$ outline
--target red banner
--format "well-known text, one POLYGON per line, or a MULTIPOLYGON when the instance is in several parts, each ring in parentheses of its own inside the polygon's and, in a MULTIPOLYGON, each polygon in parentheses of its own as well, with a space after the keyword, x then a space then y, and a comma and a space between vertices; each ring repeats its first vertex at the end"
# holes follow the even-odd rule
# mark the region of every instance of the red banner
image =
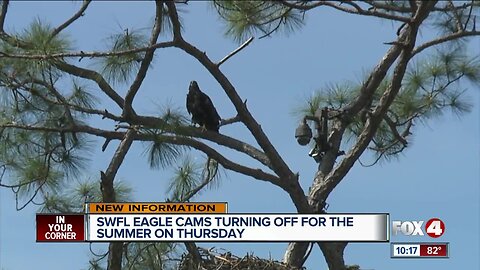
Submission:
POLYGON ((36 218, 37 228, 37 242, 83 242, 85 238, 85 223, 83 214, 37 214, 36 218))

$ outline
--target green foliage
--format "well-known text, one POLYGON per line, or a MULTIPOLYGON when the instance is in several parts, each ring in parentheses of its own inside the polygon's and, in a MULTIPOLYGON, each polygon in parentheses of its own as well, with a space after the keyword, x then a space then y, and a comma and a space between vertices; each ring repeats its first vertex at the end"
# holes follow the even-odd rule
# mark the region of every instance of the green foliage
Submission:
POLYGON ((72 90, 70 94, 66 99, 67 100, 69 104, 71 104, 85 108, 89 109, 93 109, 98 102, 97 97, 88 91, 88 90, 85 86, 78 82, 74 80, 72 82, 72 90))
POLYGON ((166 143, 160 137, 153 142, 150 142, 148 148, 145 150, 148 155, 148 160, 150 167, 156 169, 161 168, 165 168, 169 166, 174 163, 177 158, 184 152, 182 147, 166 143))
POLYGON ((213 4, 221 18, 227 23, 226 35, 231 37, 238 42, 240 42, 260 31, 263 37, 268 36, 275 31, 280 30, 288 34, 298 29, 304 25, 303 15, 300 11, 289 8, 276 1, 214 1, 213 4))
MULTIPOLYGON (((409 67, 402 83, 402 87, 375 134, 371 144, 368 149, 372 151, 378 160, 389 160, 396 157, 407 147, 407 143, 411 140, 411 135, 416 122, 425 123, 429 120, 440 117, 447 111, 460 115, 471 111, 472 105, 467 99, 462 82, 468 81, 477 86, 480 82, 480 61, 478 57, 472 57, 462 52, 466 51, 461 47, 453 47, 438 50, 433 54, 420 61, 412 63, 409 67)), ((300 106, 295 110, 295 114, 300 116, 307 115, 313 115, 317 109, 327 107, 339 110, 354 100, 358 95, 363 82, 358 83, 336 84, 329 85, 322 90, 318 91, 307 100, 304 105, 300 106)), ((363 130, 365 120, 359 115, 352 120, 346 131, 348 142, 352 143, 363 130)), ((379 101, 381 96, 390 86, 391 77, 387 76, 374 93, 373 99, 368 111, 372 111, 379 101)))
MULTIPOLYGON (((53 27, 50 25, 37 18, 21 33, 15 35, 15 37, 19 42, 19 46, 14 46, 4 41, 0 41, 0 47, 2 51, 9 54, 30 55, 45 55, 57 53, 64 53, 69 51, 73 48, 68 37, 62 33, 52 36, 53 27)), ((2 66, 2 71, 15 74, 16 78, 23 78, 33 76, 39 76, 51 67, 50 63, 46 60, 28 59, 12 59, 6 58, 1 60, 0 61, 0 66, 2 66)), ((58 77, 58 73, 56 73, 54 78, 58 77)))
POLYGON ((191 156, 187 155, 180 164, 178 164, 173 173, 168 190, 170 200, 175 201, 190 201, 191 198, 199 193, 204 187, 208 186, 212 188, 217 187, 220 183, 219 179, 221 178, 224 173, 218 162, 210 158, 208 158, 202 163, 197 162, 191 158, 191 156))
MULTIPOLYGON (((67 81, 63 74, 55 68, 49 60, 39 59, 20 59, 4 57, 0 59, 0 97, 2 105, 0 112, 0 123, 10 125, 19 126, 19 128, 5 128, 0 133, 0 166, 4 167, 9 177, 9 181, 1 184, 17 187, 13 190, 17 196, 17 206, 22 199, 28 204, 38 193, 43 198, 48 208, 66 209, 70 204, 57 194, 64 188, 64 181, 73 177, 78 177, 86 166, 88 160, 85 152, 90 151, 89 142, 83 135, 70 132, 52 131, 48 129, 68 128, 73 125, 82 123, 85 115, 75 110, 69 109, 66 105, 70 104, 90 109, 95 106, 95 97, 77 82, 73 81, 70 88, 64 86, 67 81), (31 127, 30 131, 21 127, 31 127)), ((37 18, 22 32, 14 36, 19 44, 13 45, 4 41, 0 42, 0 49, 8 54, 31 55, 44 55, 69 52, 72 48, 70 40, 62 33, 53 34, 54 28, 37 18)))
MULTIPOLYGON (((111 82, 118 83, 124 83, 130 80, 135 71, 138 69, 143 58, 144 52, 139 52, 135 53, 129 53, 121 55, 112 56, 101 58, 102 72, 111 82)), ((133 30, 125 29, 124 31, 114 34, 109 37, 108 41, 111 52, 119 52, 144 47, 148 44, 148 40, 145 34, 138 30, 133 30)))
MULTIPOLYGON (((441 6, 445 10, 441 12, 437 12, 436 16, 431 16, 429 22, 432 26, 438 30, 442 34, 449 34, 454 33, 459 31, 458 27, 460 24, 462 28, 470 29, 475 26, 475 21, 473 18, 480 16, 480 1, 452 1, 453 4, 458 7, 464 5, 468 5, 473 4, 472 8, 457 8, 454 10, 451 9, 450 1, 441 1, 441 6)), ((457 39, 453 41, 456 42, 462 41, 462 39, 457 39)))
POLYGON ((158 116, 161 120, 161 125, 156 129, 148 129, 142 130, 143 133, 151 136, 155 139, 146 143, 148 147, 143 151, 147 156, 150 167, 156 169, 165 168, 173 164, 183 154, 186 147, 172 144, 166 143, 162 135, 173 132, 183 126, 187 125, 188 121, 182 112, 178 109, 173 108, 169 106, 165 106, 157 110, 163 112, 158 116))
MULTIPOLYGON (((100 188, 100 179, 91 178, 80 181, 72 181, 67 184, 64 184, 61 189, 57 189, 56 192, 50 192, 44 195, 44 203, 41 207, 40 211, 46 213, 84 212, 84 204, 91 202, 102 202, 102 196, 100 188)), ((114 183, 115 197, 117 202, 127 202, 132 201, 132 189, 125 181, 117 180, 114 183)))
POLYGON ((22 170, 17 170, 15 174, 16 178, 16 183, 14 183, 18 185, 18 194, 23 197, 31 196, 38 191, 47 192, 57 193, 61 188, 61 182, 62 174, 58 171, 52 170, 45 162, 43 158, 39 157, 40 158, 31 158, 28 160, 23 160, 22 166, 22 170))
POLYGON ((180 201, 185 195, 196 187, 201 183, 202 170, 202 166, 192 160, 191 156, 187 156, 183 159, 182 163, 175 168, 172 179, 168 188, 168 192, 171 194, 171 198, 175 201, 180 201))
POLYGON ((72 209, 76 208, 68 198, 59 194, 53 193, 54 194, 49 194, 45 196, 44 197, 44 202, 40 209, 38 210, 42 213, 67 213, 72 212, 72 209))
POLYGON ((407 118, 415 116, 423 120, 441 115, 446 107, 454 112, 458 114, 466 113, 471 110, 471 105, 462 93, 464 92, 460 81, 465 80, 477 85, 480 81, 480 59, 477 57, 472 58, 464 54, 462 48, 452 48, 452 49, 439 51, 434 55, 421 62, 413 64, 409 69, 405 79, 405 86, 399 94, 398 99, 394 103, 392 108, 399 115, 405 114, 407 118))
POLYGON ((32 22, 29 27, 20 37, 20 39, 27 43, 29 46, 28 50, 30 53, 47 54, 63 52, 69 51, 71 47, 70 41, 63 36, 55 35, 57 36, 52 37, 52 33, 53 29, 50 25, 37 18, 37 19, 32 22))

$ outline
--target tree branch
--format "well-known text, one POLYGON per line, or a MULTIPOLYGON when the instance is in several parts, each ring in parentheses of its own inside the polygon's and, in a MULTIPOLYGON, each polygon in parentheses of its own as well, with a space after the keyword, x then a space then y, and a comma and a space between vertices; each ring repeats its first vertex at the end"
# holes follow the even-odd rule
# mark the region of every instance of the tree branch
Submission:
POLYGON ((403 144, 405 147, 408 143, 407 140, 401 135, 399 133, 393 120, 386 114, 384 116, 385 123, 386 122, 395 138, 397 140, 403 144))
POLYGON ((392 11, 402 13, 411 13, 412 11, 412 9, 408 7, 391 5, 382 1, 378 1, 366 0, 368 1, 364 1, 373 7, 371 8, 383 9, 387 11, 392 11))
POLYGON ((330 269, 338 269, 338 270, 347 268, 345 266, 344 257, 343 259, 344 250, 346 247, 348 243, 346 242, 330 242, 332 243, 324 242, 317 242, 318 245, 325 256, 326 258, 330 258, 327 262, 329 270, 330 269))
POLYGON ((416 47, 412 52, 412 56, 413 56, 421 52, 426 49, 435 45, 465 37, 472 36, 480 36, 480 31, 477 31, 474 30, 470 31, 459 31, 452 34, 440 37, 430 41, 424 43, 416 47))
POLYGON ((464 9, 466 8, 475 6, 474 0, 471 0, 470 3, 463 3, 462 5, 456 6, 447 7, 447 5, 446 5, 442 7, 434 7, 432 11, 433 12, 447 12, 453 10, 459 10, 464 9))
MULTIPOLYGON (((155 49, 149 49, 145 54, 142 61, 138 72, 125 97, 125 101, 122 116, 128 119, 128 118, 134 114, 134 111, 132 107, 134 98, 140 87, 145 77, 149 67, 153 59, 155 49)), ((156 8, 155 22, 152 31, 149 43, 150 46, 156 44, 158 38, 162 27, 163 7, 163 1, 158 0, 155 2, 156 8)))
MULTIPOLYGON (((317 7, 325 4, 320 1, 318 1, 315 3, 307 5, 307 2, 305 1, 296 1, 296 3, 290 2, 292 1, 282 0, 281 2, 284 6, 295 9, 300 10, 306 11, 317 7)), ((312 0, 311 2, 313 2, 312 0)))
POLYGON ((63 61, 54 61, 53 64, 60 70, 72 75, 93 81, 98 85, 101 90, 121 108, 123 109, 124 105, 124 100, 108 83, 103 77, 102 75, 97 72, 92 70, 79 67, 67 63, 63 61))
MULTIPOLYGON (((105 173, 101 172, 101 187, 103 202, 111 203, 117 201, 115 200, 114 179, 123 161, 134 140, 135 135, 136 131, 133 129, 129 129, 125 134, 116 151, 105 173)), ((122 263, 122 258, 123 242, 113 242, 109 244, 108 265, 108 269, 113 270, 120 270, 122 263)))
POLYGON ((171 128, 161 119, 155 117, 145 116, 135 116, 130 122, 136 125, 141 125, 146 128, 161 128, 165 131, 185 136, 188 136, 205 139, 213 142, 219 145, 224 146, 248 155, 269 168, 273 170, 271 162, 264 152, 249 144, 228 136, 219 133, 207 131, 202 131, 201 129, 193 127, 183 127, 171 128))
MULTIPOLYGON (((224 168, 243 174, 250 176, 256 179, 270 182, 282 188, 285 188, 285 184, 276 176, 259 169, 255 169, 233 162, 209 146, 196 140, 183 136, 163 135, 159 137, 166 143, 178 145, 185 145, 196 149, 203 152, 208 156, 220 163, 224 168)), ((0 128, 14 128, 33 131, 56 132, 72 132, 85 133, 105 138, 111 140, 121 140, 126 136, 126 132, 104 130, 85 125, 77 125, 74 127, 67 127, 63 128, 59 127, 46 127, 40 126, 24 125, 13 123, 0 124, 0 128)), ((134 140, 141 141, 154 141, 159 138, 149 134, 144 134, 136 133, 134 136, 134 140)))
POLYGON ((288 7, 306 11, 320 6, 327 6, 347 13, 367 16, 371 16, 388 19, 401 22, 408 23, 410 20, 410 18, 397 15, 380 12, 376 10, 366 10, 362 8, 357 4, 351 1, 340 1, 340 4, 336 4, 339 2, 320 1, 314 4, 308 5, 296 4, 285 0, 281 0, 282 4, 288 7), (342 4, 346 4, 351 6, 354 8, 350 8, 340 5, 342 4))
POLYGON ((101 178, 102 182, 102 186, 103 202, 115 202, 115 193, 113 187, 113 182, 116 175, 123 161, 135 138, 136 132, 133 128, 126 131, 123 138, 118 147, 105 173, 102 172, 101 178))
POLYGON ((222 126, 231 124, 239 122, 241 122, 240 118, 237 114, 236 116, 231 118, 225 119, 221 119, 219 127, 220 126, 222 126))
POLYGON ((359 136, 355 145, 345 156, 345 157, 336 168, 325 177, 325 184, 319 191, 318 197, 325 198, 343 178, 366 148, 374 135, 387 110, 393 101, 401 87, 401 82, 404 76, 408 63, 412 56, 412 52, 418 31, 419 26, 431 11, 436 2, 435 0, 421 3, 411 23, 406 29, 407 33, 405 42, 406 46, 403 47, 400 57, 393 73, 392 81, 389 87, 383 94, 378 104, 374 110, 371 117, 368 119, 362 132, 359 136))
POLYGON ((84 15, 85 10, 89 7, 88 6, 91 2, 91 0, 84 0, 82 5, 80 9, 69 19, 59 26, 53 30, 47 42, 47 43, 53 39, 53 38, 70 25, 79 18, 84 15))
MULTIPOLYGON (((333 149, 326 152, 310 190, 308 201, 315 213, 321 212, 330 193, 343 178, 366 147, 371 139, 386 110, 399 90, 401 85, 401 81, 405 72, 408 61, 411 57, 410 53, 413 48, 419 25, 427 15, 429 10, 425 5, 431 9, 435 2, 428 4, 424 4, 418 9, 412 22, 403 29, 398 39, 400 42, 392 46, 384 57, 372 72, 360 92, 360 96, 351 104, 347 106, 342 118, 334 120, 332 124, 332 132, 328 140, 333 149), (381 99, 381 103, 383 114, 376 115, 375 123, 371 120, 367 121, 369 133, 366 137, 361 139, 362 133, 354 146, 336 168, 333 169, 335 162, 345 129, 349 122, 352 113, 366 106, 380 83, 384 78, 389 68, 399 56, 400 58, 394 72, 394 78, 389 90, 385 92, 386 97, 381 99)), ((335 269, 345 269, 343 257, 343 253, 346 243, 323 243, 320 246, 330 268, 335 269)), ((302 257, 307 247, 304 243, 290 243, 286 255, 285 261, 298 267, 302 257)), ((368 131, 366 126, 364 132, 368 131)))
POLYGON ((391 20, 399 21, 405 23, 409 23, 411 18, 387 13, 380 12, 374 9, 372 10, 365 10, 363 9, 357 4, 353 1, 342 1, 342 3, 349 5, 354 7, 355 12, 351 12, 339 5, 331 6, 333 7, 340 10, 344 11, 348 13, 355 13, 360 15, 371 16, 379 18, 383 18, 391 20))
MULTIPOLYGON (((23 88, 24 89, 33 96, 39 97, 46 102, 50 104, 56 105, 67 106, 72 110, 88 114, 97 115, 103 116, 101 117, 110 119, 114 121, 123 121, 123 117, 115 115, 107 111, 106 109, 102 110, 87 108, 73 104, 69 103, 65 100, 61 102, 49 99, 43 95, 39 94, 36 90, 26 85, 28 83, 32 83, 40 85, 47 88, 50 86, 46 82, 32 78, 29 80, 20 82, 13 77, 8 76, 4 75, 16 83, 11 85, 19 89, 23 88)), ((54 91, 61 95, 57 90, 54 91)))
POLYGON ((176 42, 177 42, 182 39, 183 39, 181 33, 181 26, 175 4, 173 1, 167 1, 166 4, 168 8, 168 12, 172 25, 172 29, 175 43, 176 42))
POLYGON ((230 58, 247 46, 252 42, 254 38, 252 37, 251 37, 247 40, 241 45, 236 49, 226 56, 216 64, 218 68, 219 67, 230 58))
POLYGON ((448 7, 451 8, 451 12, 453 13, 453 16, 455 20, 455 24, 457 29, 457 33, 459 31, 463 31, 464 29, 464 27, 461 18, 460 14, 458 14, 457 10, 456 10, 452 0, 449 0, 447 4, 448 7))
POLYGON ((4 29, 4 25, 8 8, 9 2, 9 0, 3 0, 2 3, 2 9, 0 15, 0 39, 4 40, 6 42, 15 47, 27 48, 30 47, 29 45, 15 37, 13 37, 7 34, 4 29))
POLYGON ((130 54, 135 53, 148 51, 153 49, 173 47, 174 43, 170 41, 153 44, 149 46, 138 48, 126 50, 110 52, 82 52, 84 51, 76 52, 59 53, 49 54, 11 54, 3 52, 0 52, 1 57, 24 59, 48 60, 60 58, 71 58, 76 57, 81 59, 86 57, 91 58, 107 57, 116 56, 121 56, 130 54))
POLYGON ((271 183, 284 189, 286 188, 284 183, 276 176, 265 172, 260 169, 253 169, 249 167, 241 165, 230 160, 226 158, 215 150, 207 145, 196 140, 187 137, 177 136, 162 136, 165 142, 173 144, 182 145, 186 145, 192 147, 205 153, 206 155, 215 160, 219 163, 225 168, 254 178, 259 180, 271 182, 271 183))
POLYGON ((272 164, 274 170, 280 177, 286 181, 293 181, 294 175, 287 165, 270 142, 268 138, 254 118, 250 113, 235 89, 226 76, 222 73, 217 65, 210 60, 206 54, 184 40, 181 36, 179 29, 180 25, 178 21, 178 16, 174 2, 167 2, 168 7, 171 20, 174 27, 174 32, 176 44, 177 47, 183 50, 198 60, 212 75, 220 84, 235 107, 241 120, 246 126, 269 158, 272 164))
POLYGON ((358 97, 344 108, 349 117, 347 118, 351 118, 360 112, 360 110, 369 104, 369 100, 372 98, 375 91, 383 80, 391 66, 392 66, 400 54, 402 50, 402 43, 405 39, 407 35, 407 31, 404 30, 398 38, 396 43, 392 45, 382 59, 376 66, 360 89, 360 93, 358 97))
POLYGON ((0 33, 4 33, 4 25, 6 17, 6 15, 8 10, 9 0, 3 0, 0 14, 0 33))

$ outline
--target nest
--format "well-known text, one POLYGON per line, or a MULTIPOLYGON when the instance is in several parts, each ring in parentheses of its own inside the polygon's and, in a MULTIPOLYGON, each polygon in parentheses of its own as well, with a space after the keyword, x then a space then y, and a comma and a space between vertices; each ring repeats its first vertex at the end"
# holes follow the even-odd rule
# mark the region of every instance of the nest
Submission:
POLYGON ((243 257, 239 257, 227 252, 223 253, 217 252, 212 249, 207 250, 199 247, 199 251, 202 258, 200 265, 197 265, 190 254, 187 254, 182 257, 178 270, 300 270, 306 268, 297 268, 285 265, 284 263, 270 259, 265 259, 249 254, 243 257))

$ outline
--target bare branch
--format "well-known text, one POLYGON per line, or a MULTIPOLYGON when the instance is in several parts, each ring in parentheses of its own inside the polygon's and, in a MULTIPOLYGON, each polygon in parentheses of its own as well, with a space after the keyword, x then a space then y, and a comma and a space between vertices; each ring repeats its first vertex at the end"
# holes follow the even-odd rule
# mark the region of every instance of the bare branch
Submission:
MULTIPOLYGON (((135 129, 129 129, 125 134, 116 151, 105 173, 102 171, 100 172, 101 176, 101 186, 102 196, 103 202, 116 202, 115 196, 114 181, 116 174, 133 142, 136 133, 135 129)), ((123 244, 122 242, 113 242, 109 244, 108 263, 109 269, 121 269, 123 244)))
POLYGON ((226 158, 222 155, 212 148, 205 144, 195 140, 187 137, 177 136, 161 136, 165 141, 172 144, 187 145, 203 152, 208 156, 216 161, 221 164, 224 168, 246 175, 250 176, 256 179, 270 182, 273 184, 282 188, 285 188, 285 184, 276 176, 265 172, 260 169, 253 169, 249 167, 236 163, 226 158))
POLYGON ((187 202, 194 196, 210 183, 214 180, 214 177, 205 177, 205 178, 202 183, 187 193, 181 198, 180 197, 179 202, 187 202))
POLYGON ((457 32, 459 31, 463 31, 464 29, 463 24, 461 19, 461 15, 458 12, 454 7, 455 7, 452 0, 449 0, 447 4, 448 7, 451 8, 455 22, 457 30, 457 32))
POLYGON ((88 69, 83 68, 73 65, 67 63, 63 61, 54 61, 53 64, 59 69, 65 72, 75 76, 91 80, 97 83, 100 89, 110 98, 121 108, 123 109, 124 105, 124 100, 108 83, 103 77, 102 75, 95 71, 88 69))
POLYGON ((0 15, 0 39, 1 39, 13 46, 18 47, 25 48, 29 48, 30 46, 24 42, 15 37, 13 37, 7 34, 4 29, 4 25, 6 17, 7 12, 8 10, 9 0, 3 0, 2 3, 2 9, 0 15))
POLYGON ((251 37, 236 49, 226 56, 216 64, 217 66, 218 67, 228 60, 230 58, 247 46, 252 42, 254 38, 252 37, 251 37))
MULTIPOLYGON (((290 179, 295 176, 273 146, 266 135, 263 131, 260 126, 251 114, 233 86, 225 75, 220 70, 217 65, 210 60, 206 54, 186 41, 180 36, 178 36, 176 46, 183 50, 198 60, 212 75, 220 84, 235 107, 241 120, 247 127, 265 153, 269 158, 276 173, 284 179, 290 179)), ((174 25, 180 25, 174 22, 178 17, 175 6, 172 2, 167 2, 169 9, 171 20, 174 25)))
POLYGON ((309 10, 321 6, 327 6, 348 13, 361 15, 368 16, 372 16, 380 18, 383 18, 406 23, 410 22, 410 18, 392 14, 380 12, 374 9, 372 10, 366 10, 360 7, 359 5, 352 1, 340 1, 342 2, 334 1, 336 2, 321 1, 314 4, 308 5, 300 5, 284 0, 282 0, 282 4, 289 7, 301 10, 309 10), (342 6, 342 4, 346 4, 351 6, 354 8, 349 8, 345 6, 342 6))
POLYGON ((67 103, 66 99, 63 96, 63 95, 58 92, 54 85, 55 83, 53 79, 52 74, 51 66, 49 66, 49 73, 48 71, 49 79, 49 83, 45 83, 44 85, 55 97, 60 103, 62 103, 65 110, 65 112, 68 118, 68 121, 70 125, 74 125, 74 121, 70 108, 66 105, 67 103))
POLYGON ((166 4, 168 8, 168 13, 172 24, 173 30, 174 41, 178 41, 178 40, 182 39, 181 32, 181 26, 177 11, 176 12, 176 7, 174 2, 172 1, 166 1, 166 4))
MULTIPOLYGON (((31 203, 33 203, 33 202, 37 195, 42 189, 43 186, 45 185, 46 181, 42 181, 42 183, 36 187, 34 192, 30 199, 25 202, 22 206, 19 206, 19 193, 14 191, 16 200, 16 210, 19 211, 23 210, 23 209, 31 203)), ((12 189, 13 191, 13 188, 12 189)))
POLYGON ((471 31, 463 31, 455 32, 455 33, 440 37, 430 41, 424 43, 416 47, 412 52, 412 56, 417 54, 430 47, 446 42, 454 40, 465 37, 474 36, 480 36, 480 31, 477 31, 473 30, 471 31))
POLYGON ((220 125, 218 126, 222 126, 231 124, 239 122, 241 122, 240 118, 237 114, 237 116, 231 118, 225 119, 221 119, 220 125))
POLYGON ((471 3, 463 3, 462 5, 456 6, 450 6, 446 5, 442 7, 437 7, 437 6, 432 9, 432 12, 448 12, 452 10, 459 10, 464 9, 466 8, 475 6, 474 0, 473 0, 469 2, 471 3))
POLYGON ((408 7, 401 6, 391 5, 382 1, 378 1, 366 0, 368 1, 364 1, 373 7, 372 8, 382 9, 388 11, 392 11, 402 13, 411 13, 412 11, 412 9, 408 7))
POLYGON ((409 23, 410 21, 410 17, 406 17, 393 14, 380 12, 374 9, 372 10, 365 10, 361 8, 358 4, 353 1, 345 1, 341 2, 344 3, 348 5, 353 6, 356 12, 351 12, 339 5, 335 5, 338 7, 334 7, 334 8, 350 13, 354 13, 367 16, 371 16, 379 18, 383 18, 393 20, 399 21, 405 23, 409 23))
POLYGON ((386 122, 395 138, 405 146, 408 144, 408 143, 405 138, 401 135, 399 133, 393 120, 386 114, 384 116, 385 123, 386 122))
POLYGON ((59 26, 53 30, 48 40, 49 41, 50 41, 57 35, 66 28, 79 18, 84 15, 85 10, 89 7, 88 6, 91 2, 91 0, 84 0, 84 1, 80 9, 69 19, 59 26))
POLYGON ((113 186, 113 182, 116 175, 121 165, 135 138, 136 130, 132 128, 127 130, 114 155, 105 173, 101 172, 102 189, 103 201, 106 202, 115 202, 115 194, 113 186))
POLYGON ((373 162, 369 164, 364 164, 360 159, 360 158, 358 159, 359 163, 362 167, 371 167, 377 164, 381 159, 385 153, 386 152, 381 152, 373 162))
POLYGON ((351 117, 359 113, 361 109, 365 107, 369 102, 372 97, 374 92, 378 87, 382 81, 385 77, 388 71, 400 54, 403 46, 401 45, 403 41, 407 36, 407 32, 404 30, 398 38, 396 43, 392 45, 380 62, 379 62, 371 73, 366 81, 362 86, 360 90, 360 94, 353 102, 346 106, 345 110, 351 117))
MULTIPOLYGON (((464 32, 465 31, 467 27, 472 16, 472 14, 474 6, 473 4, 474 0, 472 0, 472 5, 470 6, 467 18, 465 21, 465 23, 463 27, 464 32)), ((475 30, 475 21, 474 22, 474 29, 472 30, 475 30)), ((474 19, 475 20, 475 16, 474 19)))
POLYGON ((321 1, 317 1, 316 3, 310 4, 307 5, 307 2, 303 1, 300 1, 300 3, 294 3, 290 1, 284 0, 282 0, 281 3, 285 6, 291 8, 306 11, 315 8, 319 6, 324 5, 321 1))
MULTIPOLYGON (((134 98, 140 87, 147 73, 149 67, 153 59, 155 49, 151 49, 146 51, 136 76, 127 93, 125 97, 125 101, 122 114, 126 119, 134 113, 134 109, 133 111, 132 105, 134 98)), ((163 7, 163 2, 158 0, 155 2, 156 6, 156 13, 155 22, 152 31, 149 43, 150 46, 156 44, 158 38, 162 27, 163 7)))
POLYGON ((1 11, 0 16, 0 33, 4 33, 4 25, 6 17, 7 12, 8 10, 9 0, 3 0, 2 3, 1 11))
POLYGON ((20 54, 11 54, 3 52, 0 52, 1 57, 24 59, 30 59, 47 60, 59 58, 79 58, 81 59, 86 57, 91 58, 107 57, 116 56, 121 56, 130 54, 135 53, 147 51, 154 49, 163 48, 173 47, 174 43, 170 41, 166 42, 162 42, 158 43, 145 47, 138 48, 126 50, 111 52, 82 52, 84 51, 76 52, 61 53, 47 54, 38 55, 20 54))

